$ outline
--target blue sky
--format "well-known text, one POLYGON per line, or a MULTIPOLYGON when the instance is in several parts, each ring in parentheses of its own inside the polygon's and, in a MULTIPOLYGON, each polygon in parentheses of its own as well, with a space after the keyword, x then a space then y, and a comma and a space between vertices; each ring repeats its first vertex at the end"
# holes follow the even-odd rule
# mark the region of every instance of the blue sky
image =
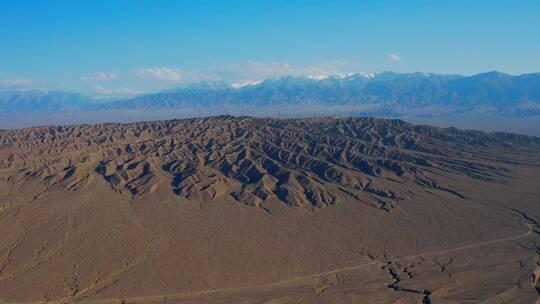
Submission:
POLYGON ((540 72, 540 1, 277 1, 113 1, 23 1, 6 1, 0 1, 0 89, 38 88, 71 90, 102 97, 149 92, 202 80, 223 80, 239 84, 285 75, 304 75, 317 78, 329 75, 388 70, 407 72, 415 71, 469 74, 494 70, 515 74, 540 72))

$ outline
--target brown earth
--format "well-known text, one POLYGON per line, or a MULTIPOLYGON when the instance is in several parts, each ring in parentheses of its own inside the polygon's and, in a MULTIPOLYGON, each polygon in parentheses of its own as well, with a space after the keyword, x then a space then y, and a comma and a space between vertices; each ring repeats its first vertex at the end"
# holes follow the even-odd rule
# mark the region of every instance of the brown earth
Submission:
POLYGON ((222 116, 213 118, 121 124, 80 125, 0 131, 0 302, 191 303, 531 303, 537 300, 539 238, 537 224, 540 220, 540 138, 410 125, 399 120, 318 118, 285 120, 222 116))

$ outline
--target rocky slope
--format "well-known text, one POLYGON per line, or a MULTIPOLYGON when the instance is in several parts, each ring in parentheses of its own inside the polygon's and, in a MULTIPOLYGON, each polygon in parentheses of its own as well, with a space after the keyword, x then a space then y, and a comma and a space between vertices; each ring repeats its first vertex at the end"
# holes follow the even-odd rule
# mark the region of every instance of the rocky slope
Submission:
MULTIPOLYGON (((539 193, 540 139, 535 137, 410 125, 402 121, 367 118, 318 118, 285 120, 221 116, 208 118, 132 123, 41 127, 0 132, 0 230, 4 232, 0 238, 0 299, 11 301, 59 300, 63 301, 98 300, 113 302, 123 298, 138 301, 152 295, 153 301, 194 291, 254 286, 304 276, 309 283, 313 274, 371 261, 373 266, 388 262, 374 280, 373 298, 399 299, 417 295, 429 300, 455 296, 457 292, 446 289, 447 284, 457 284, 459 290, 473 290, 477 297, 487 300, 500 292, 498 283, 478 291, 474 285, 501 277, 529 276, 536 266, 538 236, 530 230, 540 218, 539 193), (477 271, 478 281, 456 281, 422 263, 431 259, 440 264, 440 256, 422 257, 425 252, 441 252, 462 262, 454 271, 457 277, 483 263, 473 258, 477 253, 446 250, 474 244, 489 246, 494 239, 512 243, 486 260, 500 269, 492 272, 477 271), (402 283, 404 273, 416 268, 421 282, 424 273, 435 276, 431 286, 403 287, 403 283, 415 284, 414 275, 402 283), (519 270, 505 265, 519 258, 519 270)), ((518 288, 508 287, 509 295, 528 302, 535 291, 530 284, 518 288)), ((327 275, 320 275, 334 286, 345 286, 327 275)), ((333 298, 327 303, 348 303, 342 297, 333 298)), ((258 300, 269 296, 264 293, 251 297, 258 300)))
POLYGON ((292 206, 319 207, 337 204, 342 197, 355 200, 390 211, 412 191, 445 191, 464 199, 466 195, 448 178, 447 174, 474 179, 492 181, 511 174, 507 169, 477 161, 511 163, 516 161, 488 153, 474 154, 481 149, 519 149, 521 145, 540 144, 536 138, 506 134, 487 134, 471 131, 446 130, 412 125, 397 120, 363 119, 317 119, 281 120, 223 117, 218 118, 142 123, 124 125, 116 124, 39 128, 2 132, 0 139, 0 147, 6 156, 0 162, 0 168, 22 167, 25 179, 40 182, 46 187, 61 187, 68 189, 80 186, 89 180, 90 175, 97 175, 109 184, 114 191, 125 192, 138 196, 153 192, 161 181, 155 175, 163 176, 174 194, 186 199, 204 201, 227 196, 248 205, 259 206, 265 201, 271 198, 292 206))

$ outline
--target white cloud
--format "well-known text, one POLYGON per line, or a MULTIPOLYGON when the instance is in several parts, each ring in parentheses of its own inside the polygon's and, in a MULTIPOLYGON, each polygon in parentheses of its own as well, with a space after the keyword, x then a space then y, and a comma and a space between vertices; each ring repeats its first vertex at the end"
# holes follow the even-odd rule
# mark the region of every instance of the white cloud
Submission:
POLYGON ((299 77, 301 76, 318 80, 330 77, 346 77, 358 71, 360 65, 354 62, 338 61, 327 61, 308 64, 294 64, 282 61, 246 61, 222 65, 217 65, 202 69, 185 69, 172 66, 166 67, 142 67, 133 69, 120 80, 118 76, 118 81, 113 81, 114 85, 106 85, 96 80, 102 80, 115 78, 110 73, 100 72, 88 75, 86 79, 95 79, 88 88, 96 95, 107 96, 134 95, 140 91, 151 92, 204 81, 222 81, 230 84, 236 88, 253 85, 270 78, 278 78, 288 76, 299 77), (139 91, 124 88, 126 87, 135 88, 139 91))
POLYGON ((147 78, 159 80, 168 82, 173 83, 179 83, 182 79, 182 72, 178 69, 163 67, 155 67, 153 68, 139 68, 134 71, 135 75, 139 78, 147 78))
POLYGON ((402 60, 401 57, 395 54, 388 54, 386 57, 387 60, 394 62, 400 62, 402 60))
POLYGON ((13 79, 8 79, 0 80, 0 88, 3 89, 26 89, 31 87, 35 84, 31 80, 24 78, 15 78, 13 79))
POLYGON ((105 95, 109 95, 113 93, 113 90, 108 88, 106 88, 100 85, 95 85, 94 87, 94 91, 99 94, 105 95))
POLYGON ((333 76, 342 77, 349 75, 356 69, 358 64, 341 61, 333 61, 323 62, 307 65, 294 65, 287 62, 270 62, 248 61, 243 63, 238 63, 225 66, 211 68, 205 71, 200 72, 198 76, 193 78, 209 78, 226 81, 238 85, 258 81, 270 78, 277 78, 287 76, 302 76, 319 80, 333 76))
POLYGON ((88 74, 81 76, 81 80, 90 82, 99 81, 107 81, 118 80, 119 76, 115 73, 111 72, 100 72, 102 71, 94 73, 88 74))
POLYGON ((237 63, 222 66, 212 67, 202 70, 191 70, 168 67, 139 68, 134 70, 134 74, 137 78, 144 79, 153 79, 173 85, 193 83, 204 81, 224 81, 232 84, 236 87, 251 85, 265 79, 272 78, 277 78, 287 76, 303 76, 315 79, 323 79, 332 76, 345 76, 351 73, 350 69, 353 65, 346 62, 338 61, 332 61, 307 65, 293 65, 287 62, 270 62, 248 61, 247 62, 237 63))
POLYGON ((124 96, 135 95, 144 93, 144 91, 134 89, 125 87, 115 88, 110 88, 99 85, 95 85, 93 88, 96 93, 103 96, 107 97, 114 96, 124 96))

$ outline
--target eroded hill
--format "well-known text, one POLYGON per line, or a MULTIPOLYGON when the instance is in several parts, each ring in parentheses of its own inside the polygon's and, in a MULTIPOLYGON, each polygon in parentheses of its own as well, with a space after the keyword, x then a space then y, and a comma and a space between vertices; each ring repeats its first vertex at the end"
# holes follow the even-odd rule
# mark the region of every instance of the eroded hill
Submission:
MULTIPOLYGON (((132 298, 147 295, 164 295, 201 290, 261 284, 350 265, 366 259, 390 262, 382 270, 382 282, 388 273, 396 280, 399 256, 502 238, 522 233, 540 216, 538 181, 540 138, 410 125, 402 121, 367 118, 320 118, 284 120, 221 116, 211 118, 119 124, 82 125, 33 128, 0 132, 0 227, 4 233, 1 238, 0 297, 12 301, 108 299, 132 298), (27 293, 21 289, 34 284, 38 287, 27 293)), ((523 274, 533 268, 538 246, 520 250, 523 274)), ((427 297, 436 297, 434 286, 427 297)), ((513 273, 507 269, 502 274, 513 273)))
POLYGON ((20 168, 24 180, 38 181, 48 188, 76 189, 89 181, 91 177, 103 178, 113 190, 139 196, 155 191, 159 183, 167 183, 176 195, 191 200, 207 201, 211 199, 229 197, 248 205, 259 206, 270 197, 292 206, 319 207, 336 204, 342 196, 385 209, 392 209, 412 191, 446 191, 464 199, 467 195, 445 175, 450 174, 478 180, 493 181, 512 174, 508 169, 491 163, 516 163, 503 153, 490 152, 520 149, 522 145, 539 144, 540 140, 530 137, 500 134, 489 135, 478 132, 413 126, 397 120, 361 119, 326 119, 280 120, 224 117, 215 118, 130 124, 111 124, 37 128, 3 132, 0 141, 4 156, 0 162, 1 168, 20 168))

